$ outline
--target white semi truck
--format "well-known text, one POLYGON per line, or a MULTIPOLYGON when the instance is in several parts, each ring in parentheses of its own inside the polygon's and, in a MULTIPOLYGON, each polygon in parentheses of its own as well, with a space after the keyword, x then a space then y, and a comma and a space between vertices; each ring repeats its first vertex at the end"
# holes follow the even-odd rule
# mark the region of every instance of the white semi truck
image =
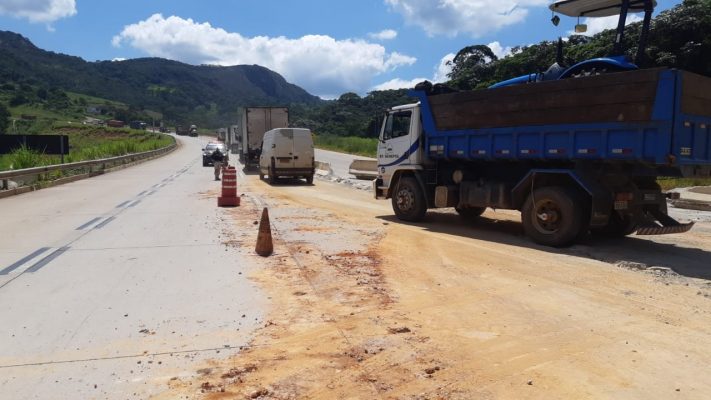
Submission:
POLYGON ((246 168, 253 168, 258 166, 259 162, 262 141, 265 133, 270 130, 278 128, 287 128, 289 123, 289 117, 288 108, 284 107, 246 107, 241 110, 241 122, 238 127, 240 132, 238 145, 240 160, 246 168))

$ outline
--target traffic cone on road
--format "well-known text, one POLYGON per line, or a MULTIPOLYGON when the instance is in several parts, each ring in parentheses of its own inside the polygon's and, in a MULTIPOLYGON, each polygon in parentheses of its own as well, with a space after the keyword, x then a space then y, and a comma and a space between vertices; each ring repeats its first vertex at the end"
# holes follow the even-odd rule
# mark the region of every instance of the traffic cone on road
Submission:
POLYGON ((258 233, 256 246, 255 250, 258 255, 265 257, 267 257, 273 253, 273 244, 268 211, 269 210, 265 207, 262 214, 258 233))

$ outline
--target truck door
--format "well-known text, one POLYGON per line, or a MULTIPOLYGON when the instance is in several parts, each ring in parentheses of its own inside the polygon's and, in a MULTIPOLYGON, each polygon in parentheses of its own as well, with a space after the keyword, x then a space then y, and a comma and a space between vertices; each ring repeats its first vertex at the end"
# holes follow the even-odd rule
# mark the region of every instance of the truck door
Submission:
POLYGON ((412 141, 410 133, 411 129, 413 110, 399 110, 388 113, 382 130, 381 139, 378 146, 378 164, 380 172, 385 182, 389 182, 392 175, 397 166, 410 164, 410 157, 417 150, 412 148, 412 141))

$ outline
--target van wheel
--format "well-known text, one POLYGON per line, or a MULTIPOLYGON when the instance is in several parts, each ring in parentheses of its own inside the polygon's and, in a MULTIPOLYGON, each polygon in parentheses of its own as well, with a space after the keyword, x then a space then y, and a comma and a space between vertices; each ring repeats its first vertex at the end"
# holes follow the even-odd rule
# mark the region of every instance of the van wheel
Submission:
POLYGON ((569 246, 583 233, 588 231, 589 218, 585 218, 584 200, 576 191, 562 187, 543 187, 533 191, 524 204, 522 211, 522 222, 525 233, 537 243, 548 246, 557 247, 569 246))
POLYGON ((313 184, 314 176, 312 175, 310 175, 306 177, 306 181, 309 185, 313 184))
POLYGON ((275 184, 276 180, 276 177, 275 177, 272 169, 270 168, 268 171, 268 180, 269 184, 275 184))
POLYGON ((412 222, 416 222, 422 220, 427 210, 427 206, 424 194, 417 180, 413 177, 402 177, 399 181, 391 200, 393 209, 397 217, 402 220, 412 222))

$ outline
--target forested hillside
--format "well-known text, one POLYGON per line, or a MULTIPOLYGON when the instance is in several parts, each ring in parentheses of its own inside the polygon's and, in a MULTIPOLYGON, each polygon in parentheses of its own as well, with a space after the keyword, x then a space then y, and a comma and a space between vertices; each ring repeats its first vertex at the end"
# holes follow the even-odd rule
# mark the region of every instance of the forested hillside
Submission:
POLYGON ((236 121, 238 107, 249 105, 288 105, 292 103, 319 104, 321 100, 295 85, 289 83, 280 75, 263 67, 252 65, 244 65, 228 67, 206 66, 194 66, 163 59, 150 58, 121 61, 87 62, 80 58, 51 52, 37 48, 27 39, 16 33, 0 31, 0 82, 19 88, 30 88, 37 90, 74 92, 125 103, 138 110, 148 109, 163 114, 168 121, 198 124, 204 126, 225 126, 236 121))

